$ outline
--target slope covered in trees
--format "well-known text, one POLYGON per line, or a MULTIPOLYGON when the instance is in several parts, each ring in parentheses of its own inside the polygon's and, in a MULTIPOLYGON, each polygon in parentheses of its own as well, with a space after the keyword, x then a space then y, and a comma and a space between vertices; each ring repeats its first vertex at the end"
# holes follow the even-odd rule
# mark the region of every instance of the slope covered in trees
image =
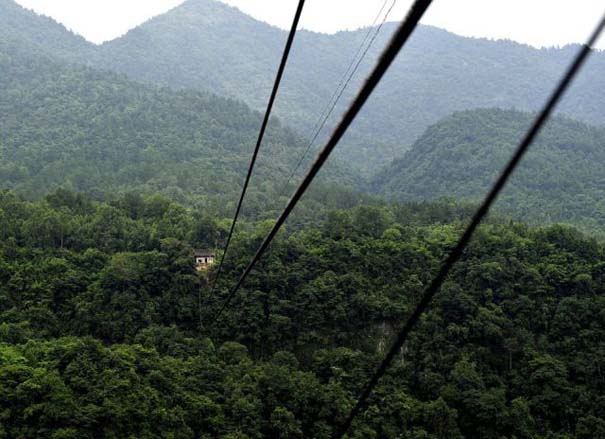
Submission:
MULTIPOLYGON (((430 127, 404 156, 385 168, 373 181, 374 191, 399 200, 425 200, 446 197, 476 201, 482 198, 501 170, 532 121, 534 115, 522 112, 487 109, 457 113, 430 127)), ((563 117, 556 117, 549 122, 511 180, 497 204, 500 210, 521 219, 535 223, 565 222, 579 225, 602 234, 605 223, 605 129, 592 127, 563 117)))
POLYGON ((62 25, 50 18, 39 15, 32 11, 26 10, 12 0, 0 0, 0 42, 4 44, 11 43, 20 45, 38 53, 66 58, 85 62, 89 53, 95 48, 83 38, 69 31, 62 25))
MULTIPOLYGON (((104 196, 128 191, 151 192, 160 191, 173 197, 193 203, 224 205, 231 211, 249 162, 262 116, 240 102, 192 91, 175 92, 168 89, 141 85, 114 74, 73 66, 38 55, 16 46, 0 44, 0 139, 0 187, 13 189, 29 197, 41 196, 59 186, 104 196)), ((252 184, 252 197, 277 196, 306 144, 300 137, 274 119, 270 125, 252 184)), ((351 185, 356 185, 356 177, 344 167, 335 165, 329 178, 351 185)))
MULTIPOLYGON (((353 128, 340 152, 353 160, 354 164, 367 169, 395 157, 430 124, 454 111, 484 106, 497 106, 535 109, 542 101, 576 48, 539 50, 510 42, 462 38, 436 28, 422 27, 416 33, 353 128)), ((178 87, 212 88, 222 94, 236 96, 256 107, 264 105, 285 36, 284 32, 252 19, 234 9, 213 0, 190 0, 183 5, 143 25, 121 38, 103 45, 99 62, 104 66, 124 72, 133 77, 178 87)), ((307 133, 368 30, 363 29, 355 32, 342 32, 332 36, 303 32, 298 34, 277 112, 287 123, 307 133)), ((599 54, 589 65, 562 108, 566 113, 593 123, 604 123, 604 79, 600 73, 605 66, 605 56, 599 54)), ((342 102, 340 111, 351 98, 394 28, 390 23, 383 30, 342 102)))
MULTIPOLYGON (((394 328, 398 327, 461 229, 467 208, 438 204, 398 205, 388 208, 361 207, 348 211, 334 211, 314 227, 291 231, 280 238, 218 324, 199 333, 199 308, 203 323, 208 321, 226 293, 224 285, 211 297, 204 276, 194 272, 192 246, 208 246, 226 233, 219 223, 161 197, 126 197, 105 205, 77 194, 60 191, 32 204, 3 191, 0 199, 0 437, 59 438, 128 437, 163 438, 330 438, 334 425, 341 421, 380 357, 394 328)), ((370 402, 369 410, 353 427, 351 437, 447 439, 476 438, 595 439, 605 435, 604 322, 605 248, 575 231, 561 226, 535 230, 524 226, 493 223, 483 227, 406 348, 370 402)), ((225 280, 238 275, 263 233, 263 224, 249 224, 238 233, 225 280)))
MULTIPOLYGON (((396 157, 431 124, 455 111, 490 106, 537 109, 577 48, 539 50, 511 42, 463 38, 433 27, 420 27, 390 71, 338 151, 356 165, 367 170, 396 157)), ((286 34, 282 31, 244 15, 239 11, 214 0, 189 0, 179 7, 102 46, 99 61, 102 65, 125 73, 132 77, 175 87, 183 86, 215 90, 219 93, 240 98, 257 108, 265 104, 286 34)), ((363 30, 326 35, 300 31, 295 43, 277 110, 286 123, 305 133, 309 131, 367 32, 363 30)), ((605 79, 601 72, 605 70, 605 54, 597 54, 589 64, 561 107, 563 112, 591 123, 605 124, 605 79)), ((343 110, 395 28, 393 23, 384 27, 357 76, 344 96, 339 111, 343 110)))
MULTIPOLYGON (((460 37, 436 28, 420 27, 391 69, 337 152, 357 167, 371 171, 397 157, 430 125, 456 111, 484 107, 498 107, 534 110, 540 105, 572 56, 577 47, 540 50, 508 41, 493 41, 460 37)), ((122 37, 98 47, 91 45, 82 48, 74 35, 55 36, 57 30, 42 18, 39 26, 33 26, 31 14, 12 14, 6 25, 10 32, 29 40, 36 32, 47 37, 36 39, 42 50, 61 55, 68 59, 125 73, 132 78, 175 88, 193 88, 239 99, 259 110, 265 106, 286 37, 285 32, 249 17, 237 10, 215 0, 189 0, 180 6, 138 27, 122 37), (57 50, 51 42, 71 39, 71 51, 57 50)), ((276 109, 276 114, 307 137, 367 31, 361 30, 328 35, 302 31, 297 36, 276 109)), ((560 108, 563 113, 592 124, 605 124, 605 54, 599 53, 593 56, 560 108)), ((394 29, 394 24, 386 24, 342 101, 338 111, 345 107, 394 29)), ((0 5, 0 21, 7 6, 11 5, 11 0, 1 0, 0 5)))

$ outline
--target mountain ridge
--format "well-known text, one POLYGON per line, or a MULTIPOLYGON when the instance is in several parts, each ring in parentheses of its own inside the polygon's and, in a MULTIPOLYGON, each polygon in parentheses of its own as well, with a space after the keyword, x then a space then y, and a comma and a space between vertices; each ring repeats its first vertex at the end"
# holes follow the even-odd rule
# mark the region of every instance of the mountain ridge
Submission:
MULTIPOLYGON (((480 109, 458 112, 429 127, 408 152, 401 158, 394 161, 375 176, 371 186, 375 192, 400 201, 432 200, 445 197, 475 202, 482 198, 508 160, 512 151, 532 122, 534 114, 513 110, 480 109)), ((543 223, 564 222, 580 226, 589 231, 601 231, 605 221, 605 179, 601 173, 605 163, 605 128, 591 126, 563 116, 557 116, 549 121, 520 165, 496 205, 496 209, 530 223, 543 223)))
MULTIPOLYGON (((228 209, 235 199, 245 173, 262 115, 242 102, 199 91, 176 91, 156 86, 136 83, 125 76, 47 58, 0 43, 0 87, 5 91, 0 96, 0 185, 29 198, 37 198, 57 188, 63 188, 91 193, 101 197, 135 190, 144 193, 159 192, 190 203, 212 206, 223 203, 228 209)), ((255 174, 250 197, 266 197, 279 191, 305 144, 304 139, 272 117, 255 174)), ((322 177, 324 181, 339 181, 356 187, 358 177, 342 165, 332 161, 330 174, 322 177)))
MULTIPOLYGON (((386 76, 335 152, 341 158, 370 174, 405 152, 427 127, 454 112, 483 107, 516 108, 533 112, 541 105, 574 53, 575 46, 541 49, 505 40, 462 37, 438 28, 421 26, 386 76)), ((135 80, 181 89, 197 89, 239 99, 258 110, 265 107, 287 32, 248 16, 237 9, 213 0, 190 0, 164 14, 158 15, 116 40, 70 53, 55 49, 59 56, 94 67, 120 72, 135 80)), ((306 137, 310 137, 311 130, 349 62, 366 33, 367 28, 328 35, 303 30, 297 36, 275 107, 275 115, 306 137)), ((605 53, 599 52, 592 57, 560 107, 560 112, 591 124, 605 125, 605 78, 599 72, 605 71, 605 53)), ((319 145, 352 97, 395 27, 395 23, 386 23, 320 138, 319 145)))

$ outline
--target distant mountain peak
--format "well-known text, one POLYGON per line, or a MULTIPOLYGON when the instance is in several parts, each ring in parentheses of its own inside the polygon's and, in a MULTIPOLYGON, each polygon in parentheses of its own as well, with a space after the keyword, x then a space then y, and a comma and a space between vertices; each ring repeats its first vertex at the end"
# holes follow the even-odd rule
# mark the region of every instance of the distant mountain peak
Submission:
POLYGON ((0 0, 0 42, 17 42, 24 47, 47 55, 65 58, 82 60, 82 55, 93 46, 82 37, 74 33, 52 18, 23 7, 12 0, 0 0))
MULTIPOLYGON (((540 50, 511 41, 461 37, 439 28, 421 26, 394 63, 336 152, 371 175, 393 159, 401 156, 427 127, 453 112, 481 107, 514 107, 524 110, 534 110, 543 102, 574 53, 575 47, 540 50)), ((97 47, 72 34, 59 24, 26 12, 10 0, 0 0, 9 13, 0 14, 0 41, 14 40, 25 46, 37 48, 38 52, 125 74, 132 79, 177 89, 196 89, 241 100, 261 111, 266 104, 288 32, 252 18, 236 8, 215 0, 188 0, 164 14, 154 17, 121 37, 97 47)), ((310 136, 320 114, 338 86, 367 32, 367 28, 362 30, 329 34, 298 32, 275 107, 275 114, 304 136, 310 136)), ((594 53, 558 110, 592 124, 605 124, 605 53, 594 53)), ((383 27, 342 97, 323 135, 333 126, 362 83, 396 26, 392 22, 383 27)))

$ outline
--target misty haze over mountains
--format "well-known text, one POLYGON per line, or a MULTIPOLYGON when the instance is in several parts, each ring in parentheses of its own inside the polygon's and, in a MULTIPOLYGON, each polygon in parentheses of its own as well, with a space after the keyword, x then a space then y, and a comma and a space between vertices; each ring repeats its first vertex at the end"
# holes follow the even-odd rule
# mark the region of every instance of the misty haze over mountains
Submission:
MULTIPOLYGON (((368 174, 401 155, 427 127, 455 111, 484 107, 516 108, 523 110, 537 109, 573 54, 575 46, 558 49, 538 49, 508 41, 495 41, 460 37, 439 29, 425 26, 418 29, 336 152, 368 174)), ((190 0, 178 7, 139 26, 122 37, 99 46, 95 46, 64 30, 60 25, 22 9, 10 0, 2 0, 3 11, 0 21, 6 34, 48 54, 72 61, 123 73, 133 79, 175 88, 191 88, 240 99, 258 110, 265 105, 287 32, 256 20, 225 4, 212 0, 190 0)), ((301 31, 297 36, 275 112, 278 117, 307 137, 368 29, 329 35, 301 31)), ((604 123, 605 81, 605 54, 599 53, 592 57, 561 106, 561 112, 582 121, 599 125, 604 123)), ((354 94, 394 29, 394 24, 388 23, 382 30, 359 71, 345 93, 331 121, 331 127, 354 94)))
MULTIPOLYGON (((54 21, 23 9, 11 0, 0 0, 0 62, 5 66, 2 81, 8 93, 1 98, 7 111, 0 132, 4 137, 4 161, 0 169, 3 185, 37 197, 58 186, 84 191, 119 192, 134 188, 144 192, 160 191, 177 199, 209 203, 208 192, 229 204, 242 176, 260 115, 246 108, 261 110, 266 102, 287 33, 215 0, 192 0, 99 47, 68 31, 54 21), (52 141, 39 142, 51 131, 58 132, 52 141), (61 113, 63 130, 54 128, 61 113), (39 132, 39 139, 25 133, 39 132)), ((507 41, 464 38, 436 28, 420 26, 333 155, 328 181, 385 198, 404 201, 428 200, 444 197, 477 201, 504 157, 522 133, 520 129, 532 116, 518 111, 537 109, 577 48, 539 49, 507 41), (516 108, 517 112, 495 112, 489 107, 516 108), (451 113, 470 110, 461 117, 451 113)), ((605 115, 605 53, 595 53, 560 106, 560 113, 584 123, 554 123, 549 140, 540 144, 549 154, 521 169, 521 191, 512 191, 503 203, 506 212, 530 222, 569 222, 593 230, 605 221, 605 207, 602 203, 605 187, 600 171, 605 164, 605 156, 600 153, 602 130, 582 124, 604 125, 605 115), (582 169, 582 184, 572 182, 575 168, 582 169)), ((283 186, 307 143, 312 127, 369 29, 330 35, 299 31, 274 111, 283 124, 274 121, 265 154, 261 154, 257 197, 289 193, 283 186)), ((324 140, 355 92, 396 25, 386 23, 319 140, 324 140)), ((300 174, 314 156, 309 153, 300 174)))

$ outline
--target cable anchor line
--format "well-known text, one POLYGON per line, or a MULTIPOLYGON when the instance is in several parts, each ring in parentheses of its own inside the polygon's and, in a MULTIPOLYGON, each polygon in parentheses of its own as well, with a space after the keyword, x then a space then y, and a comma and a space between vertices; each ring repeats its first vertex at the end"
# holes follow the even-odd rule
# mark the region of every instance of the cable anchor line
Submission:
POLYGON ((211 295, 215 292, 219 280, 221 275, 225 259, 233 237, 234 232, 241 210, 258 155, 277 95, 297 30, 304 6, 306 0, 299 0, 298 5, 288 37, 281 60, 264 116, 245 180, 243 185, 242 190, 224 249, 211 289, 211 295))
POLYGON ((281 191, 277 198, 278 201, 285 193, 290 183, 296 174, 313 145, 323 130, 325 126, 352 79, 359 68, 387 20, 398 0, 393 0, 391 4, 378 27, 374 28, 387 4, 389 0, 385 0, 380 10, 369 29, 346 70, 332 96, 325 107, 311 132, 313 134, 306 148, 283 186, 281 191))
POLYGON ((211 322, 214 325, 240 288, 247 277, 269 246, 328 158, 333 150, 346 132, 390 66, 417 26, 420 20, 432 2, 432 0, 415 0, 406 17, 400 25, 380 57, 372 72, 367 79, 326 144, 317 157, 314 163, 301 183, 292 196, 284 210, 269 233, 265 238, 240 278, 228 295, 223 304, 211 322))
POLYGON ((419 320, 429 306, 432 300, 441 287, 455 263, 459 260, 477 228, 489 211, 491 207, 539 133, 590 54, 594 45, 605 27, 605 15, 604 15, 587 41, 582 47, 567 70, 541 111, 515 151, 513 155, 488 193, 458 242, 443 263, 437 275, 426 290, 421 300, 406 322, 386 356, 366 386, 344 422, 334 435, 334 439, 341 439, 351 427, 353 421, 365 407, 369 397, 403 345, 419 320))

